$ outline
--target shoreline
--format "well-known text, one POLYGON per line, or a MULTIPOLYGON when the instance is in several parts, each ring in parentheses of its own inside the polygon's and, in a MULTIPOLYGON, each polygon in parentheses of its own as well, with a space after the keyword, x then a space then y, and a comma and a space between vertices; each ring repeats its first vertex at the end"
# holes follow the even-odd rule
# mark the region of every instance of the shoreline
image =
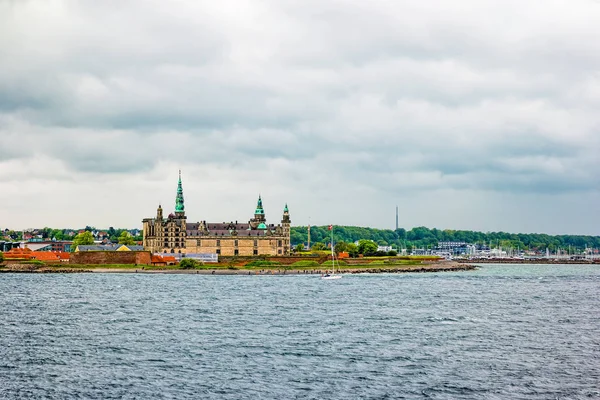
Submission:
POLYGON ((579 260, 566 260, 544 259, 535 260, 529 259, 512 259, 494 258, 489 259, 480 259, 458 260, 453 260, 456 262, 461 264, 465 263, 466 264, 526 264, 524 265, 533 264, 550 264, 548 265, 557 264, 570 264, 591 265, 600 264, 600 259, 594 260, 589 260, 585 259, 579 260))
MULTIPOLYGON (((142 265, 138 268, 103 268, 100 266, 97 268, 87 268, 83 269, 73 268, 67 268, 43 267, 35 269, 0 269, 0 273, 116 273, 159 274, 188 274, 211 275, 255 275, 259 276, 272 275, 289 275, 293 276, 304 275, 320 275, 325 272, 325 269, 305 269, 301 268, 289 269, 276 268, 250 269, 192 269, 188 270, 182 269, 144 269, 142 265)), ((444 263, 398 266, 384 266, 357 268, 341 268, 336 272, 342 274, 366 274, 389 273, 425 273, 466 271, 478 269, 476 265, 452 262, 442 262, 444 263)))

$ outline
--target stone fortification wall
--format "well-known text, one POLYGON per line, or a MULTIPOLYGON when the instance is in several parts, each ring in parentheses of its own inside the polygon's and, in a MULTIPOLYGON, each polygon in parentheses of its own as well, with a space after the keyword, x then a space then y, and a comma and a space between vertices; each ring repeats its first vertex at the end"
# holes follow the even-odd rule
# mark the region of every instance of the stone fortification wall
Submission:
POLYGON ((139 264, 146 265, 151 264, 151 253, 146 251, 89 251, 85 252, 78 252, 72 253, 70 261, 71 264, 139 264))

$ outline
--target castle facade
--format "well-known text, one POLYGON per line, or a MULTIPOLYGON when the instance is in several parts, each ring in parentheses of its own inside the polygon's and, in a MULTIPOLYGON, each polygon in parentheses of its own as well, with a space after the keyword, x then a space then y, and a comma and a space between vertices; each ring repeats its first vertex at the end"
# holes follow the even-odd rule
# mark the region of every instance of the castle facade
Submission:
POLYGON ((253 256, 266 255, 273 256, 290 254, 290 228, 291 222, 287 203, 284 208, 281 223, 277 225, 267 223, 261 197, 259 196, 254 215, 247 223, 229 222, 210 223, 205 221, 193 222, 188 222, 185 212, 182 183, 180 172, 177 190, 175 212, 170 214, 165 219, 162 208, 159 204, 155 218, 147 218, 143 220, 143 243, 144 249, 153 253, 192 253, 215 254, 226 256, 253 256))

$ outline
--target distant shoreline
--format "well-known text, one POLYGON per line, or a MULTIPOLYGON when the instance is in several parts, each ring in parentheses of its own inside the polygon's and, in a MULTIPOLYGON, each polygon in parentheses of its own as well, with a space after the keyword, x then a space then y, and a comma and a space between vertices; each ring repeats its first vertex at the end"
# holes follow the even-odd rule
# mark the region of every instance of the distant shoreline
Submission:
POLYGON ((459 263, 476 264, 572 264, 595 265, 600 265, 600 259, 594 260, 583 259, 581 260, 566 260, 544 259, 518 259, 496 258, 490 259, 478 259, 458 260, 454 260, 459 263))
MULTIPOLYGON (((0 269, 0 272, 7 273, 118 273, 159 274, 189 274, 212 275, 296 275, 319 275, 327 271, 321 268, 312 269, 304 268, 274 268, 252 269, 237 268, 233 269, 222 268, 216 269, 145 269, 143 265, 138 268, 102 268, 102 265, 95 268, 71 268, 57 266, 59 267, 43 267, 35 269, 0 269)), ((342 267, 337 271, 342 274, 365 274, 388 273, 416 273, 465 271, 478 269, 476 265, 456 263, 457 262, 440 262, 442 263, 415 265, 397 266, 383 266, 356 268, 342 267)))

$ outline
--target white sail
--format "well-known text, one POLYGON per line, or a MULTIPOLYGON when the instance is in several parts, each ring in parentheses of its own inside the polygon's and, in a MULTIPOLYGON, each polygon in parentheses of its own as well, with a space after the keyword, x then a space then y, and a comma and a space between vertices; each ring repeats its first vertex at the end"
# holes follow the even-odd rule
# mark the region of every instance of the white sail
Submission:
POLYGON ((343 278, 341 274, 335 274, 335 256, 334 252, 333 233, 333 225, 330 225, 329 228, 331 231, 331 244, 332 266, 332 272, 321 276, 321 279, 326 280, 330 280, 339 279, 343 278))

